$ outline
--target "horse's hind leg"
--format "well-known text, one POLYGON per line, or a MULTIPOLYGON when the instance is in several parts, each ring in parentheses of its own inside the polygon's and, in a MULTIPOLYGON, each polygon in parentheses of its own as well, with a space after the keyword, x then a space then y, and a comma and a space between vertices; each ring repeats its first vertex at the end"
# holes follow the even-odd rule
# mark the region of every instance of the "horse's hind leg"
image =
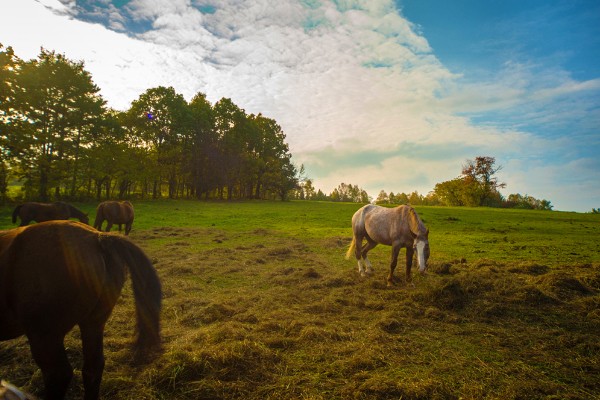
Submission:
POLYGON ((368 258, 367 253, 372 249, 377 246, 377 245, 378 244, 368 237, 366 237, 367 241, 367 242, 362 248, 361 253, 361 257, 365 266, 367 275, 371 275, 373 272, 373 268, 371 263, 369 259, 368 258))
POLYGON ((366 275, 365 268, 365 264, 363 258, 363 252, 365 245, 364 247, 362 243, 363 241, 363 236, 359 234, 355 233, 355 256, 357 260, 358 267, 358 271, 361 276, 365 276, 366 275))
POLYGON ((73 370, 67 358, 64 346, 64 337, 58 334, 46 332, 42 334, 28 335, 31 351, 35 361, 42 371, 45 387, 45 399, 63 399, 73 375, 73 370))
POLYGON ((106 232, 110 232, 111 229, 113 224, 108 219, 107 221, 106 232))
POLYGON ((104 324, 94 323, 80 325, 82 339, 83 355, 84 359, 82 371, 83 381, 85 393, 85 400, 95 400, 99 398, 99 393, 102 376, 105 363, 103 351, 103 336, 104 324))
POLYGON ((362 276, 364 273, 364 269, 363 267, 361 258, 362 240, 363 239, 361 235, 355 231, 353 234, 354 253, 357 261, 358 267, 358 271, 362 276))

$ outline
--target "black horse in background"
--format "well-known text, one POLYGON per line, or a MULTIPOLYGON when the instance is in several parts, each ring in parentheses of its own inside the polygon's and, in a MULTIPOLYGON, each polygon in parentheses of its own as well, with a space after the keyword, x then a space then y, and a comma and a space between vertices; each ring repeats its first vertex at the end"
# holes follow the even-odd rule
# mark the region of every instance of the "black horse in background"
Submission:
POLYGON ((40 222, 55 220, 67 220, 71 218, 78 218, 82 223, 89 224, 89 220, 88 215, 67 203, 58 201, 59 202, 50 203, 28 202, 17 206, 14 210, 12 216, 12 224, 16 223, 18 215, 21 221, 20 226, 27 226, 31 221, 40 222))

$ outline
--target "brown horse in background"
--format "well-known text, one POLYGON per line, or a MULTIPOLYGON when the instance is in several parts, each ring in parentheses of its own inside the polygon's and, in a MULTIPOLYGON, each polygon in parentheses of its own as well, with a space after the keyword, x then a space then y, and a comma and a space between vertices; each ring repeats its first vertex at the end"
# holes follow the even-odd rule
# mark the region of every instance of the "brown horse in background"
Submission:
POLYGON ((71 218, 78 218, 82 223, 89 224, 88 215, 67 203, 58 201, 59 202, 50 203, 28 202, 17 206, 14 210, 12 216, 12 223, 16 223, 17 215, 21 220, 20 226, 27 226, 31 221, 40 222, 55 220, 67 220, 71 218))
POLYGON ((106 231, 109 232, 113 224, 118 224, 120 232, 122 224, 125 224, 125 235, 128 235, 131 229, 134 218, 134 212, 133 205, 128 201, 104 201, 98 205, 96 212, 96 216, 94 224, 94 228, 95 228, 101 231, 102 225, 105 220, 107 221, 106 231))
POLYGON ((382 244, 392 246, 392 255, 389 274, 387 278, 388 286, 394 285, 394 280, 393 274, 397 264, 400 248, 406 248, 406 280, 411 282, 411 270, 414 253, 416 252, 420 271, 423 275, 425 271, 430 252, 428 238, 429 231, 411 206, 403 205, 393 208, 388 208, 375 205, 366 205, 357 211, 352 218, 353 239, 346 255, 348 260, 354 252, 355 257, 358 261, 359 272, 362 276, 372 273, 372 266, 367 256, 368 252, 378 244, 382 244), (363 239, 368 242, 363 246, 363 239))
POLYGON ((86 225, 71 221, 51 221, 0 232, 0 340, 8 340, 26 334, 35 361, 42 371, 46 399, 63 399, 73 374, 64 346, 64 337, 75 325, 79 326, 82 343, 83 359, 82 375, 86 399, 97 399, 104 367, 103 342, 104 327, 116 303, 129 270, 132 281, 137 321, 137 339, 135 345, 135 361, 141 361, 160 347, 159 318, 161 303, 161 284, 152 263, 139 247, 122 236, 100 232, 86 225))

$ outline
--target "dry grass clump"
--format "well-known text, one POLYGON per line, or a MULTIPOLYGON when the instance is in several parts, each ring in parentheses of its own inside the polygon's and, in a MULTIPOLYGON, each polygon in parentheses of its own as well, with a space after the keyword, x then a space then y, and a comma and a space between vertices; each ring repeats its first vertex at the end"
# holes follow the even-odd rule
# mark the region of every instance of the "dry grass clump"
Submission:
POLYGON ((538 279, 537 286, 543 290, 554 295, 557 299, 565 301, 570 300, 577 297, 590 295, 593 294, 593 290, 577 278, 569 274, 564 271, 560 271, 544 275, 538 279))

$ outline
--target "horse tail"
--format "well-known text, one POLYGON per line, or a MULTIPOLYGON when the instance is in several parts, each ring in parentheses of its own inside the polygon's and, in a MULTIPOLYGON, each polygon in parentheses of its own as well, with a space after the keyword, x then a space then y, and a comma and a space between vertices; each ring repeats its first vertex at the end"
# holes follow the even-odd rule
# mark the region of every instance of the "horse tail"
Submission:
POLYGON ((350 259, 354 253, 355 251, 356 243, 356 239, 354 234, 348 250, 345 256, 346 259, 350 259))
MULTIPOLYGON (((356 211, 352 218, 352 222, 353 236, 351 243, 345 257, 346 259, 350 259, 355 251, 356 247, 356 240, 357 232, 364 232, 365 229, 364 224, 364 215, 370 208, 370 204, 362 207, 356 211)), ((362 243, 359 244, 362 246, 362 243)))
POLYGON ((17 217, 19 213, 19 212, 23 205, 18 205, 14 210, 12 216, 12 222, 13 224, 16 223, 17 217))
POLYGON ((134 347, 136 359, 141 361, 153 352, 160 349, 160 314, 162 295, 161 284, 156 271, 150 260, 140 248, 129 240, 121 236, 106 234, 100 234, 100 244, 104 254, 119 259, 127 265, 131 276, 136 308, 136 340, 134 347))

